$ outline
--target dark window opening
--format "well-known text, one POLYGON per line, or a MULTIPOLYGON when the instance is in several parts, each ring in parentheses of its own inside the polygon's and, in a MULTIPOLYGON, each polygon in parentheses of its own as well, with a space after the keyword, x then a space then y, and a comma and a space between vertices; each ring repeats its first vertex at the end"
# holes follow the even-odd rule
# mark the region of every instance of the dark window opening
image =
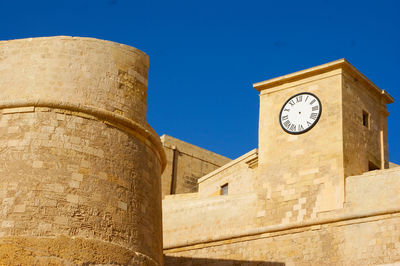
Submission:
POLYGON ((381 168, 379 167, 370 161, 369 160, 368 167, 368 171, 380 170, 379 169, 381 168))
POLYGON ((227 183, 222 186, 221 187, 221 195, 227 195, 228 193, 228 183, 227 183))
POLYGON ((364 111, 363 112, 363 125, 368 128, 369 128, 369 116, 370 116, 368 112, 364 111))

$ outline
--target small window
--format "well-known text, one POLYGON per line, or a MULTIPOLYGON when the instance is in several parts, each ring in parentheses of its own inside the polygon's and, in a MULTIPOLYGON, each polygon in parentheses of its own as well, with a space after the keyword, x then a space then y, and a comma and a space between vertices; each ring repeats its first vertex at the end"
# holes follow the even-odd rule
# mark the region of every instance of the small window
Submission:
POLYGON ((376 165, 370 161, 369 160, 368 167, 369 172, 370 171, 379 170, 380 168, 376 165))
POLYGON ((370 116, 368 112, 364 111, 363 112, 363 125, 368 128, 369 128, 370 116))
POLYGON ((222 186, 221 187, 221 195, 227 195, 228 193, 228 183, 227 183, 222 186))

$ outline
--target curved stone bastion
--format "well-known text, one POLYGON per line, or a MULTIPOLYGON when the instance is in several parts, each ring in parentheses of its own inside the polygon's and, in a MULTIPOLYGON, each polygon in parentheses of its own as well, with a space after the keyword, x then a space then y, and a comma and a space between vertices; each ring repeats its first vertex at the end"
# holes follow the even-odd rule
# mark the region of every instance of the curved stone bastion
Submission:
POLYGON ((6 264, 46 265, 51 264, 113 264, 136 265, 162 265, 162 241, 160 175, 165 165, 165 156, 158 136, 146 122, 146 99, 148 64, 148 55, 132 47, 102 40, 61 36, 55 37, 0 41, 0 261, 6 264))

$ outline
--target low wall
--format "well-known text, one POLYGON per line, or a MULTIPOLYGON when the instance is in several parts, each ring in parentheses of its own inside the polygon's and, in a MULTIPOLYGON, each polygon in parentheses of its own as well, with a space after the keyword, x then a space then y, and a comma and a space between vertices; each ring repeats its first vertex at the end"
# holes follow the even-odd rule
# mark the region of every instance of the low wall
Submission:
POLYGON ((182 199, 179 196, 175 201, 174 196, 168 196, 163 202, 163 230, 163 238, 165 243, 164 248, 167 246, 186 245, 190 241, 194 239, 205 241, 216 236, 231 235, 243 229, 249 229, 256 226, 249 217, 248 215, 254 213, 257 199, 256 194, 246 194, 230 196, 216 196, 208 198, 182 199))
POLYGON ((304 227, 256 235, 183 247, 164 251, 164 257, 165 265, 172 265, 176 266, 185 265, 242 265, 298 265, 368 265, 385 264, 400 262, 400 214, 391 214, 386 215, 304 227))
MULTIPOLYGON (((400 263, 400 168, 390 169, 370 172, 357 176, 351 176, 346 179, 346 201, 343 209, 322 213, 315 218, 293 223, 264 226, 257 221, 257 210, 254 206, 260 199, 249 202, 238 200, 234 202, 229 199, 222 206, 214 205, 213 211, 207 211, 206 204, 190 209, 191 217, 199 217, 195 223, 193 219, 182 219, 180 227, 186 229, 175 239, 173 232, 169 231, 170 235, 164 239, 164 245, 165 265, 234 265, 238 264, 253 265, 370 265, 400 263), (224 221, 224 214, 231 213, 236 209, 243 211, 230 216, 229 221, 224 221), (232 231, 218 225, 222 222, 230 229, 230 221, 235 221, 232 231), (208 222, 202 225, 200 217, 207 217, 208 222), (184 235, 185 231, 191 233, 184 235)), ((180 214, 183 218, 192 201, 188 200, 183 203, 173 203, 181 206, 180 214)), ((164 219, 172 219, 171 213, 164 210, 164 219)), ((164 223, 164 237, 170 226, 164 223)), ((209 199, 203 199, 204 203, 209 199)))
POLYGON ((390 208, 400 207, 400 167, 390 169, 373 171, 357 176, 351 176, 346 179, 346 210, 349 212, 359 210, 370 210, 379 209, 383 207, 390 208))

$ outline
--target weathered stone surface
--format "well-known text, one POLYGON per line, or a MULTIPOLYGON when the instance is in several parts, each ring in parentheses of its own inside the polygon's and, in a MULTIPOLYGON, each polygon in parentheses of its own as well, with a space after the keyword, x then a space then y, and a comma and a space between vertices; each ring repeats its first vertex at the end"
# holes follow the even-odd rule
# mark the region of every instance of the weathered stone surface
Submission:
POLYGON ((159 265, 156 261, 142 254, 118 245, 108 242, 91 239, 76 238, 72 238, 64 236, 58 236, 53 238, 33 237, 5 237, 1 239, 0 252, 0 260, 3 265, 71 265, 76 264, 80 265, 85 264, 144 265, 159 265))
POLYGON ((88 38, 52 37, 0 42, 0 222, 0 260, 6 264, 10 263, 30 265, 35 264, 107 264, 162 265, 161 201, 160 176, 165 163, 165 155, 158 137, 146 122, 146 101, 148 58, 144 53, 134 48, 110 42, 88 38))
POLYGON ((400 236, 400 218, 398 214, 378 217, 371 219, 358 219, 342 222, 295 228, 281 231, 229 239, 213 242, 204 241, 203 243, 169 250, 165 250, 165 265, 177 266, 204 265, 247 265, 251 266, 266 265, 286 266, 297 265, 397 265, 392 263, 400 262, 400 245, 398 240, 400 236))
POLYGON ((212 171, 231 161, 231 159, 225 157, 172 137, 167 135, 162 135, 161 140, 166 153, 167 163, 165 170, 162 175, 162 199, 167 195, 174 194, 189 193, 198 191, 198 179, 212 171))

